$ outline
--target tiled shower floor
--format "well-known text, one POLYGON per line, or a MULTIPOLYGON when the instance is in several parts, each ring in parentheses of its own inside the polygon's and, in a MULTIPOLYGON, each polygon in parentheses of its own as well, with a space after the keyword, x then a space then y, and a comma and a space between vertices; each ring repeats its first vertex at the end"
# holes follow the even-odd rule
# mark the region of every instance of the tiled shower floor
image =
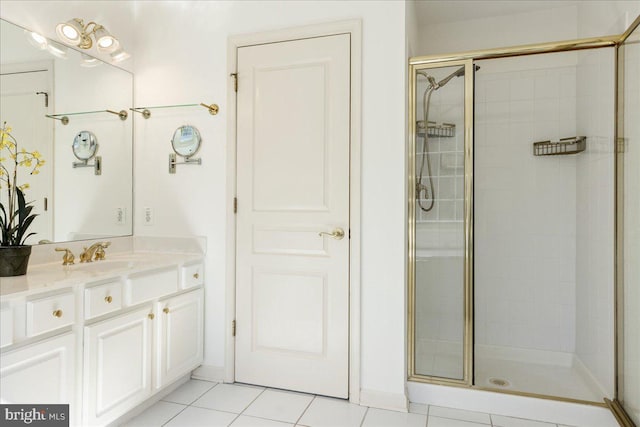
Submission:
MULTIPOLYGON (((554 396, 593 402, 602 402, 606 395, 587 379, 574 367, 535 363, 497 358, 476 357, 474 370, 475 385, 492 389, 514 391, 554 396), (495 386, 489 382, 491 378, 502 379, 509 383, 506 387, 495 386)), ((418 340, 416 348, 416 372, 420 374, 448 378, 462 379, 463 352, 461 343, 432 340, 418 340)))
POLYGON ((604 394, 588 382, 574 367, 550 365, 498 359, 477 358, 475 365, 475 384, 479 386, 500 389, 555 396, 594 402, 603 402, 604 394), (505 379, 511 384, 506 387, 496 387, 489 382, 489 378, 505 379))

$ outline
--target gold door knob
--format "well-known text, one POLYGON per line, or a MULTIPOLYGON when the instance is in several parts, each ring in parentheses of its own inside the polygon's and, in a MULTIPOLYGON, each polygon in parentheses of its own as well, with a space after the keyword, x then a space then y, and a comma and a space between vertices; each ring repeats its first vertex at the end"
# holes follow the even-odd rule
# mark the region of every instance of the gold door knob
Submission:
POLYGON ((168 307, 165 307, 163 310, 164 313, 167 314, 171 311, 170 310, 168 307))
POLYGON ((198 273, 194 273, 193 276, 196 280, 197 279, 199 278, 199 274, 198 273))
POLYGON ((317 235, 321 236, 326 235, 335 239, 336 240, 341 240, 344 238, 345 234, 344 230, 340 228, 335 228, 331 233, 325 232, 321 232, 317 235))
POLYGON ((106 296, 105 299, 104 299, 107 304, 113 303, 112 302, 112 296, 106 296))
POLYGON ((153 313, 149 313, 148 316, 149 319, 153 320, 155 316, 153 313))
POLYGON ((63 315, 63 311, 59 309, 52 312, 53 316, 57 318, 61 318, 63 315))

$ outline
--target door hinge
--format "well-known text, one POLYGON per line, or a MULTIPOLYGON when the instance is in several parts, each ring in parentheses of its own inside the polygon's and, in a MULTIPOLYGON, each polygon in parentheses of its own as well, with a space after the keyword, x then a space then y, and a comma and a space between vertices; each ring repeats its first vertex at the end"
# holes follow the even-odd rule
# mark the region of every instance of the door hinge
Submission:
POLYGON ((237 213, 237 210, 238 202, 236 197, 234 197, 233 206, 233 212, 236 213, 237 213))
POLYGON ((48 199, 46 196, 44 199, 44 210, 45 212, 48 211, 48 199))
POLYGON ((624 138, 617 138, 617 142, 616 151, 618 153, 625 153, 626 149, 626 139, 624 138))
POLYGON ((232 336, 235 337, 236 335, 236 320, 233 320, 232 323, 232 336))
POLYGON ((231 73, 230 76, 232 76, 234 79, 234 91, 237 92, 238 90, 238 74, 236 73, 231 73))
POLYGON ((45 108, 49 106, 49 96, 47 92, 36 92, 36 95, 44 95, 44 104, 45 108))

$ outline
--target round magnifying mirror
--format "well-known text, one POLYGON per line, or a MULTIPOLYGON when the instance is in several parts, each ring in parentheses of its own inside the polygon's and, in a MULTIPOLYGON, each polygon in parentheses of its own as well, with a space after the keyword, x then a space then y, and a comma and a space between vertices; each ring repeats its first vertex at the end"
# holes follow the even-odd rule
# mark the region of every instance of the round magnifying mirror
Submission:
POLYGON ((74 138, 72 146, 73 152, 74 154, 79 160, 86 161, 92 158, 95 154, 97 150, 98 145, 96 136, 92 132, 88 131, 80 131, 74 138))
POLYGON ((174 133, 172 140, 171 140, 173 149, 177 155, 188 158, 194 155, 200 147, 201 143, 201 138, 199 132, 194 126, 189 125, 185 125, 178 128, 174 133))

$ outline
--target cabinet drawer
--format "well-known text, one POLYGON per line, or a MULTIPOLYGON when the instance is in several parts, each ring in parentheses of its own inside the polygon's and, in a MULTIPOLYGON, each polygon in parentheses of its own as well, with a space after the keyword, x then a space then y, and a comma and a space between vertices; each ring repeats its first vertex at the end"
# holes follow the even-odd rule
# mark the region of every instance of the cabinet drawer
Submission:
POLYGON ((196 264, 183 266, 181 270, 182 277, 181 278, 181 288, 185 289, 201 285, 204 283, 204 269, 202 263, 198 263, 196 264))
POLYGON ((74 296, 72 292, 65 293, 26 302, 26 336, 32 336, 66 326, 71 325, 74 321, 75 313, 74 300, 74 296))
POLYGON ((125 297, 128 305, 134 305, 138 303, 147 301, 177 292, 178 290, 178 268, 172 268, 172 269, 130 276, 126 283, 126 290, 125 297))
POLYGON ((7 306, 8 307, 0 307, 0 347, 11 345, 13 342, 13 312, 11 308, 7 306))
POLYGON ((91 287, 85 289, 84 294, 84 299, 85 319, 89 319, 95 317, 114 311, 118 310, 123 307, 122 296, 122 284, 118 281, 91 287))

